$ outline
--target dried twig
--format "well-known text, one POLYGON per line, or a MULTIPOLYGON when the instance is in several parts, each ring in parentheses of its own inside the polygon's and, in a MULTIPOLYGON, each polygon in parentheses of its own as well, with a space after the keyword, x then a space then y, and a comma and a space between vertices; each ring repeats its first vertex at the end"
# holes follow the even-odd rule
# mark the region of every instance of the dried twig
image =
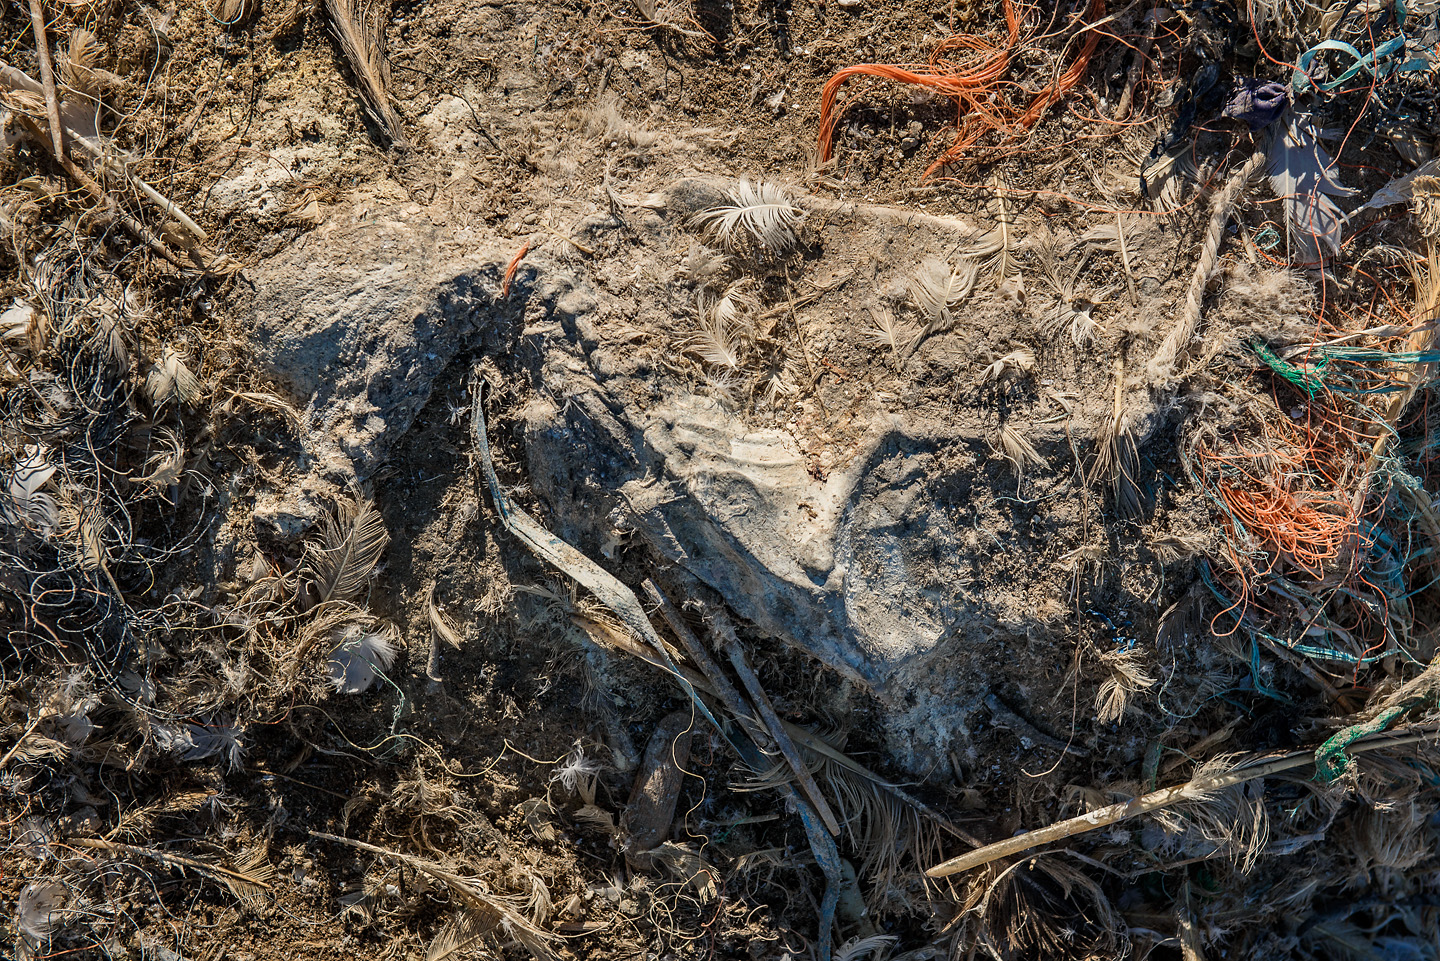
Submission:
POLYGON ((60 118, 60 108, 49 44, 43 0, 29 0, 29 9, 43 85, 50 131, 50 136, 55 156, 63 162, 66 158, 60 118))
MULTIPOLYGON (((143 224, 119 208, 114 199, 104 188, 69 157, 56 152, 55 139, 58 132, 66 132, 88 152, 104 158, 87 138, 61 123, 58 115, 47 121, 48 131, 34 118, 18 112, 13 115, 16 123, 29 138, 52 152, 63 169, 91 196, 107 217, 113 217, 143 243, 173 265, 182 268, 188 266, 143 224)), ((172 203, 123 169, 118 171, 179 220, 198 231, 197 237, 204 240, 205 234, 172 203)), ((21 89, 31 90, 34 81, 20 71, 0 63, 0 69, 5 72, 4 82, 21 85, 21 89)))
POLYGON ((1127 289, 1132 307, 1138 308, 1141 303, 1134 276, 1125 233, 1123 213, 1117 210, 1116 217, 1117 238, 1123 267, 1126 275, 1127 289))
POLYGON ((160 208, 163 212, 177 221, 200 242, 206 242, 209 238, 208 234, 176 204, 133 173, 123 164, 105 153, 100 147, 67 126, 64 131, 77 144, 106 168, 123 177, 160 208))
MULTIPOLYGON (((736 717, 752 740, 763 747, 770 744, 767 733, 755 716, 755 711, 684 621, 672 603, 650 580, 642 586, 681 643, 687 656, 699 667, 704 677, 688 671, 683 666, 679 669, 698 691, 716 697, 736 717)), ((908 793, 857 762, 805 728, 780 719, 784 732, 799 746, 878 786, 943 827, 950 833, 978 847, 980 842, 967 833, 946 821, 944 817, 908 793)))

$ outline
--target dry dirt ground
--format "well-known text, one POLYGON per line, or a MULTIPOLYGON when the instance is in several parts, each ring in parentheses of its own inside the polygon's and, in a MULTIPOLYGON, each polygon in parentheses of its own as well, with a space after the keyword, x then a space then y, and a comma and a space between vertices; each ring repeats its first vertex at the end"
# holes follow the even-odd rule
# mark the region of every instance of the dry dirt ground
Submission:
MULTIPOLYGON (((199 375, 195 396, 153 394, 90 441, 145 484, 122 551, 114 498, 96 562, 128 604, 123 655, 104 610, 48 648, 13 586, 34 572, 6 574, 5 751, 29 737, 0 776, 0 817, 9 832, 0 883, 18 955, 120 958, 421 958, 474 933, 473 957, 768 958, 817 956, 825 883, 776 754, 771 771, 748 771, 666 674, 628 652, 614 618, 501 524, 473 440, 475 409, 485 414, 500 482, 521 507, 633 589, 651 578, 703 637, 723 637, 726 614, 778 715, 878 774, 867 780, 811 751, 811 765, 845 820, 835 943, 879 957, 1280 957, 1420 958, 1436 923, 1434 771, 1415 760, 1403 804, 1367 781, 1357 802, 1282 779, 1271 786, 1272 841, 1258 788, 1201 817, 1130 823, 1063 855, 936 882, 920 872, 949 856, 1180 779, 1217 754, 1313 746, 1435 656, 1423 610, 1381 679, 1260 645, 1224 619, 1226 528, 1193 450, 1302 408, 1246 345, 1307 341, 1321 296, 1398 324, 1379 288, 1401 292, 1403 224, 1367 234, 1368 273, 1286 271, 1259 237, 1278 215, 1260 202, 1237 210, 1200 341, 1163 385, 1147 366, 1183 305, 1210 214, 1210 193, 1181 185, 1163 216, 1138 182, 1184 44, 1160 48, 1129 124, 1106 122, 1126 73, 1117 49, 1017 147, 977 150, 936 181, 921 177, 954 135, 954 106, 920 89, 854 80, 830 164, 815 150, 821 85, 850 63, 923 63, 946 36, 1002 28, 998 3, 701 2, 679 31, 652 27, 636 5, 451 1, 393 4, 384 22, 399 144, 364 102, 323 3, 292 6, 158 7, 120 0, 51 11, 56 35, 88 25, 115 80, 102 127, 138 159, 133 168, 203 227, 208 271, 146 258, 82 218, 65 172, 33 142, 6 155, 13 297, 60 275, 123 304, 127 349, 160 371, 173 355, 199 375), (783 185, 794 240, 732 243, 702 220, 744 183, 783 185), (371 558, 354 584, 327 583, 321 545, 371 558), (1115 483, 1096 453, 1119 435, 1122 466, 1115 483), (932 312, 917 274, 950 291, 932 312), (167 435, 184 451, 164 474, 167 435), (638 836, 669 840, 647 858, 638 836)), ((1346 155, 1346 175, 1370 190, 1409 168, 1374 137, 1346 155)), ((27 15, 5 16, 6 62, 39 76, 27 15)), ((1197 180, 1248 136, 1222 125, 1202 134, 1197 180)), ((1146 3, 1116 15, 1138 37, 1146 3)), ((1428 438, 1428 408, 1404 430, 1428 438)))

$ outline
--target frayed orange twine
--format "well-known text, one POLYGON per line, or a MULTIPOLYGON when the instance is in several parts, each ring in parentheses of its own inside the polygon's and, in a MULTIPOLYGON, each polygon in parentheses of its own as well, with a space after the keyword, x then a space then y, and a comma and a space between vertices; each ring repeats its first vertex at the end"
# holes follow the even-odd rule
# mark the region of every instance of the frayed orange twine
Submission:
POLYGON ((1105 9, 1105 0, 1090 0, 1085 14, 1088 25, 1079 55, 1066 71, 1037 93, 1023 111, 1001 104, 992 89, 1005 74, 1021 41, 1021 14, 1013 0, 1003 0, 1006 34, 1003 45, 979 35, 960 35, 943 40, 926 66, 907 67, 877 64, 859 64, 841 69, 826 83, 822 91, 818 143, 821 159, 827 161, 833 158, 834 139, 842 111, 835 107, 839 89, 850 77, 866 75, 924 87, 957 100, 957 137, 952 146, 926 169, 924 178, 956 159, 990 130, 1015 135, 1029 130, 1052 104, 1064 97, 1083 77, 1102 35, 1093 28, 1105 9), (944 58, 954 50, 974 51, 980 62, 961 67, 944 58))

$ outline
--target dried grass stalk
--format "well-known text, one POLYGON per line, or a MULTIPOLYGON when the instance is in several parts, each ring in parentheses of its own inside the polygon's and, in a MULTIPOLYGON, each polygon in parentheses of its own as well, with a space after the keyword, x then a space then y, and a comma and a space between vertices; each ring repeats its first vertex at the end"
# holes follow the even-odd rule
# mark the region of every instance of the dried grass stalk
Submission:
MULTIPOLYGON (((1153 813, 1187 801, 1202 801, 1217 793, 1247 782, 1315 764, 1315 751, 1302 751, 1276 759, 1253 759, 1247 764, 1243 760, 1222 771, 1209 764, 1188 782, 1159 790, 990 844, 928 869, 926 875, 932 878, 942 878, 983 866, 999 859, 1082 834, 1140 815, 1153 813)), ((1345 749, 1351 754, 1406 745, 1434 736, 1434 726, 1374 735, 1351 743, 1345 749)))
POLYGON ((28 4, 36 46, 37 57, 39 62, 53 152, 57 159, 65 160, 66 156, 61 128, 61 114, 46 26, 46 20, 42 0, 30 0, 28 4))

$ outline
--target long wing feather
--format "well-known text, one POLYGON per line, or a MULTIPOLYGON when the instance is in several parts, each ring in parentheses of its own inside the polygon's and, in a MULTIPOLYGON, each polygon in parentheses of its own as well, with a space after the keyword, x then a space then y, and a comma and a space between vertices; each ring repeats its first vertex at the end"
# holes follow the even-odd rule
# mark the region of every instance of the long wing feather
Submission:
POLYGON ((358 81, 361 96, 371 116, 383 130, 393 146, 403 149, 408 145, 399 116, 392 104, 389 92, 390 74, 385 31, 385 15, 390 6, 370 0, 325 0, 335 34, 358 81))
POLYGON ((1283 201, 1293 249, 1309 263, 1338 252, 1346 216, 1331 198, 1355 193, 1332 176, 1333 163, 1318 144, 1310 116, 1291 112, 1277 125, 1268 152, 1270 178, 1273 191, 1283 201))

